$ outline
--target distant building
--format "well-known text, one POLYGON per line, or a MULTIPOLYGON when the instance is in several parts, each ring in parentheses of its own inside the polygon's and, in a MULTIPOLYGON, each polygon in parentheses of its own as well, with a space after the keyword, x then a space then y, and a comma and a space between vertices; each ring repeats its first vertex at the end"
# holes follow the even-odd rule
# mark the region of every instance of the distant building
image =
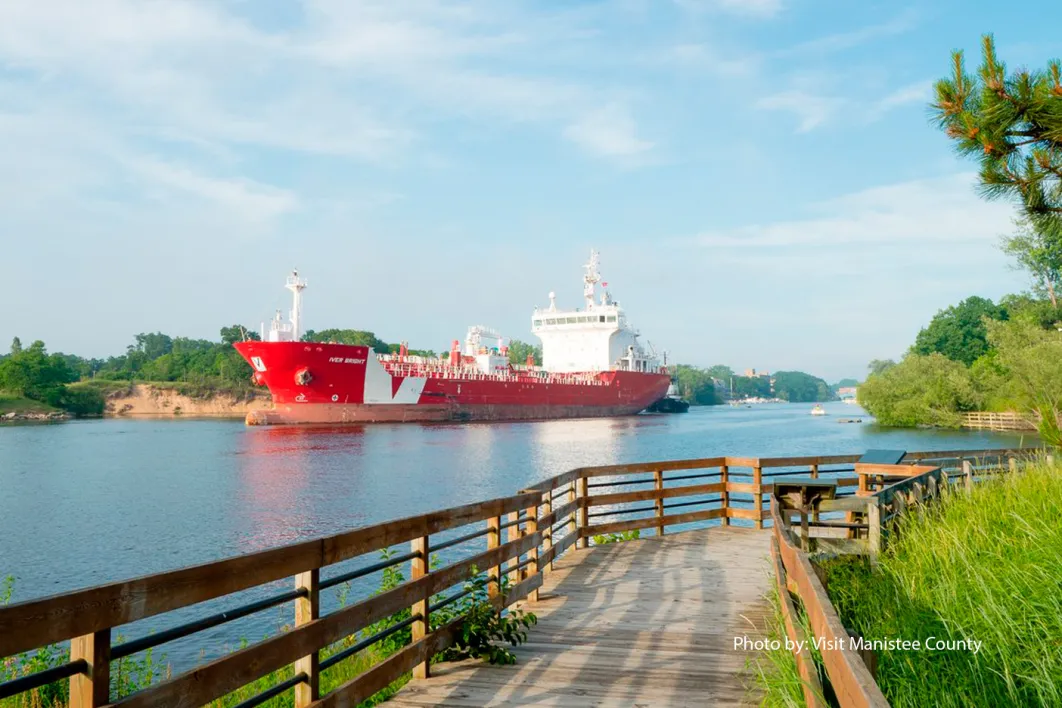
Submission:
POLYGON ((761 377, 769 378, 770 376, 769 371, 758 371, 755 369, 746 369, 744 375, 744 376, 748 378, 761 377))
POLYGON ((857 387, 840 387, 837 391, 838 396, 842 399, 851 398, 857 398, 857 387))

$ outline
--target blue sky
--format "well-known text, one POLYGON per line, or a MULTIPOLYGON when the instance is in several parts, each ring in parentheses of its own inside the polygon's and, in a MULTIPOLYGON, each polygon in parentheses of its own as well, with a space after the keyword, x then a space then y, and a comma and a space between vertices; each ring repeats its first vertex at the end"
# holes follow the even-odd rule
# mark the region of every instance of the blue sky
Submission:
POLYGON ((288 302, 282 278, 295 265, 309 281, 303 313, 307 326, 369 328, 385 339, 442 350, 470 324, 488 324, 527 341, 531 312, 554 289, 561 305, 579 305, 581 267, 591 246, 600 249, 604 277, 645 337, 675 361, 772 369, 803 369, 832 379, 862 375, 869 358, 900 356, 933 312, 974 293, 994 298, 1026 286, 995 247, 1013 218, 1010 204, 981 202, 972 186, 973 165, 960 161, 927 118, 932 81, 948 72, 950 49, 965 48, 975 62, 980 33, 995 31, 1001 55, 1012 65, 1040 66, 1062 53, 1062 8, 1029 16, 1000 13, 988 2, 913 3, 792 0, 625 0, 553 3, 422 0, 217 0, 11 0, 0 4, 0 227, 8 301, 0 318, 0 338, 44 339, 52 349, 98 356, 121 352, 136 332, 153 330, 206 338, 233 321, 255 325, 288 302))

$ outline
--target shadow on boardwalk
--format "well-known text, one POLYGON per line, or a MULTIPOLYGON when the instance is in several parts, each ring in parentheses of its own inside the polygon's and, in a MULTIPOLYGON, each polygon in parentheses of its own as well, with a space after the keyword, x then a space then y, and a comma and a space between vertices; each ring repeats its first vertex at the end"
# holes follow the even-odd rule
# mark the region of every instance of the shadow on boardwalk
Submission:
POLYGON ((519 660, 516 666, 492 666, 473 661, 436 665, 431 679, 412 682, 385 705, 401 707, 426 706, 480 707, 533 705, 572 708, 590 706, 665 708, 671 706, 746 705, 749 700, 746 653, 733 648, 734 636, 759 637, 767 610, 769 532, 732 528, 699 530, 569 552, 557 564, 542 589, 539 602, 526 606, 540 617, 526 644, 514 650, 519 660))

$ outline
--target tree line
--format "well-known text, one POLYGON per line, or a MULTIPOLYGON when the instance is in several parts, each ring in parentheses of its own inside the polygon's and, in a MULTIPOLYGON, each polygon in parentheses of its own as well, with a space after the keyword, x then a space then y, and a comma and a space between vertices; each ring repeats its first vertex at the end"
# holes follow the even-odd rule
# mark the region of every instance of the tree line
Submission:
POLYGON ((759 398, 777 398, 791 402, 815 402, 837 400, 836 389, 839 384, 832 387, 822 379, 800 371, 780 371, 771 376, 738 376, 729 366, 719 365, 703 368, 680 364, 670 368, 679 396, 692 405, 719 405, 728 399, 759 398))

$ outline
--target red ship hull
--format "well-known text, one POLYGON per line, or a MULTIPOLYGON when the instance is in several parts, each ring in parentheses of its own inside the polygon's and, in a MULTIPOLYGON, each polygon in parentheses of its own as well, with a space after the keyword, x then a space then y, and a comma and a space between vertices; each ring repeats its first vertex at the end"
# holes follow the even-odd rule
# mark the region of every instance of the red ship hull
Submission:
POLYGON ((324 343, 247 341, 234 345, 255 370, 255 381, 268 387, 273 397, 273 408, 248 414, 248 424, 493 421, 619 416, 638 413, 665 395, 671 380, 668 374, 655 372, 610 371, 593 374, 563 375, 515 371, 504 374, 477 374, 441 367, 417 374, 417 367, 385 366, 368 347, 324 343))

